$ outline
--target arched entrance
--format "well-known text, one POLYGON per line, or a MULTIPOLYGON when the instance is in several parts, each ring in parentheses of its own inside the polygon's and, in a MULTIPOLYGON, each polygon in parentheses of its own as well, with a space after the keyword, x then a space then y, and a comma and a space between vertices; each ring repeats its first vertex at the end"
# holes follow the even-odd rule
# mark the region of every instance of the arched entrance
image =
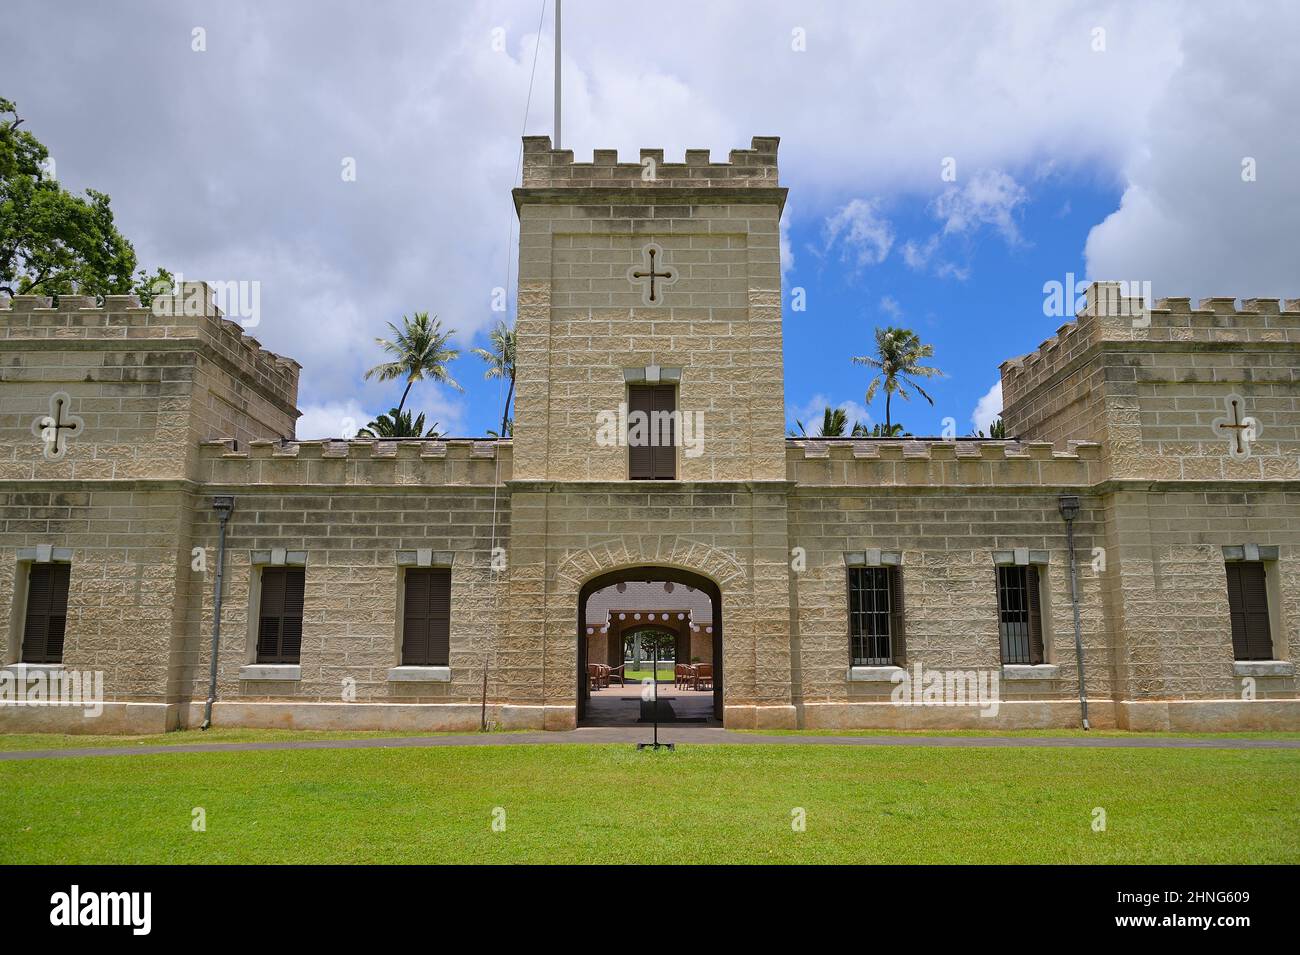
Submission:
POLYGON ((586 582, 579 591, 577 612, 577 717, 580 724, 588 718, 591 696, 587 665, 592 662, 623 664, 623 634, 639 630, 651 630, 673 634, 678 662, 707 657, 712 670, 712 718, 720 723, 723 719, 722 604, 719 586, 707 577, 683 569, 654 566, 638 566, 609 571, 586 582), (597 654, 605 653, 602 659, 593 659, 593 643, 597 654), (589 619, 589 609, 596 611, 589 619), (590 608, 593 597, 599 598, 590 608))

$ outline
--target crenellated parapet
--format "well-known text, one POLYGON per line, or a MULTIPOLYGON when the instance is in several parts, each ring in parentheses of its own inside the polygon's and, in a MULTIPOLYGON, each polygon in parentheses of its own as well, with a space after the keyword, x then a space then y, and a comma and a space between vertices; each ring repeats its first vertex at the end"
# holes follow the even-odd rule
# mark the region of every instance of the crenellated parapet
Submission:
POLYGON ((663 149, 641 148, 637 162, 620 161, 616 149, 594 149, 592 162, 575 162, 573 150, 552 148, 549 136, 524 137, 523 189, 559 189, 568 188, 634 190, 698 188, 773 188, 778 186, 777 154, 779 138, 754 136, 749 149, 732 149, 726 162, 713 161, 709 149, 687 149, 682 162, 665 162, 663 149))
POLYGON ((1050 442, 915 440, 893 441, 807 438, 787 440, 788 479, 802 486, 831 487, 873 487, 938 488, 961 487, 996 488, 1033 488, 1088 487, 1101 480, 1101 447, 1093 442, 1072 442, 1068 451, 1056 451, 1050 442))
POLYGON ((1032 352, 1001 363, 1004 405, 1010 406, 1034 388, 1051 381, 1100 343, 1259 344, 1300 344, 1300 299, 1275 299, 1251 298, 1240 301, 1226 297, 1202 298, 1194 309, 1189 298, 1160 298, 1152 306, 1140 297, 1124 295, 1122 283, 1092 283, 1086 291, 1084 309, 1032 352))
POLYGON ((199 480, 218 487, 260 486, 479 486, 490 487, 502 484, 511 478, 512 444, 510 440, 483 439, 393 440, 357 438, 304 441, 255 440, 242 445, 232 440, 203 441, 199 446, 199 480))
POLYGON ((264 348, 257 339, 249 335, 239 323, 224 318, 220 309, 213 303, 213 288, 205 282, 185 282, 175 294, 155 297, 150 306, 142 306, 137 295, 106 295, 101 305, 94 296, 61 295, 56 308, 49 296, 21 295, 0 303, 0 339, 12 343, 19 341, 120 343, 144 350, 152 345, 166 347, 198 339, 211 345, 215 353, 254 380, 259 387, 285 398, 291 405, 296 399, 300 364, 264 348))

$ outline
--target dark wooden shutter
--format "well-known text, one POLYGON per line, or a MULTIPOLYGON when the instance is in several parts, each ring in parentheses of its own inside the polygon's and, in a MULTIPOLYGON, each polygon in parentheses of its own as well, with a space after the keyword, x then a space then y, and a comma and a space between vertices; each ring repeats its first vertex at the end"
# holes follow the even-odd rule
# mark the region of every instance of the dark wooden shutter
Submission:
MULTIPOLYGON (((629 478, 635 480, 653 479, 655 462, 654 450, 646 440, 639 440, 634 444, 629 435, 629 478)), ((653 409, 653 394, 650 386, 632 385, 629 389, 629 422, 632 415, 639 413, 644 414, 648 419, 653 409)))
POLYGON ((1264 564, 1256 561, 1235 561, 1226 564, 1234 660, 1273 660, 1273 652, 1268 611, 1264 564))
POLYGON ((402 664, 409 666, 449 666, 450 608, 450 570, 446 568, 410 569, 406 572, 403 607, 403 635, 402 664))
POLYGON ((31 564, 28 575, 28 592, 22 650, 22 661, 28 663, 61 663, 66 629, 66 618, 70 565, 63 563, 31 564))
POLYGON ((655 426, 656 414, 670 414, 676 409, 676 388, 671 385, 630 385, 628 402, 629 420, 632 414, 639 412, 645 416, 644 438, 635 445, 629 440, 629 478, 635 480, 673 480, 676 476, 676 439, 675 423, 670 417, 668 426, 663 433, 655 426))
POLYGON ((302 568, 266 568, 262 570, 257 651, 257 662, 268 664, 296 664, 300 662, 304 605, 305 573, 302 568))
POLYGON ((652 414, 652 429, 657 443, 654 449, 654 478, 660 480, 674 480, 676 476, 676 422, 672 414, 676 409, 676 389, 670 385, 654 386, 652 398, 653 412, 666 416, 667 426, 662 432, 656 425, 652 414))
POLYGON ((1025 583, 1027 594, 1028 622, 1030 661, 1032 665, 1042 664, 1045 659, 1041 613, 1041 599, 1039 570, 1037 566, 1029 565, 1025 568, 1025 583))
POLYGON ((902 568, 898 566, 890 566, 888 570, 890 593, 889 622, 891 654, 895 665, 906 666, 906 649, 904 619, 904 597, 902 568))

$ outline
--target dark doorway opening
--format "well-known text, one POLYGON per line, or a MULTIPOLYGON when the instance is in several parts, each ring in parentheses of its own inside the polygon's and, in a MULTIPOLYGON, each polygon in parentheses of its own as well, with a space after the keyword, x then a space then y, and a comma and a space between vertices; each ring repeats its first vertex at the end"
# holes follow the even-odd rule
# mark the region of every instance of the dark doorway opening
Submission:
POLYGON ((673 568, 642 566, 610 572, 588 581, 580 590, 577 611, 577 718, 580 725, 647 725, 657 712, 662 723, 721 724, 723 719, 722 606, 719 587, 705 576, 673 568), (655 654, 670 655, 668 660, 661 658, 653 687, 647 683, 655 654), (657 707, 642 696, 659 698, 657 707), (644 653, 638 658, 636 651, 639 642, 644 653))

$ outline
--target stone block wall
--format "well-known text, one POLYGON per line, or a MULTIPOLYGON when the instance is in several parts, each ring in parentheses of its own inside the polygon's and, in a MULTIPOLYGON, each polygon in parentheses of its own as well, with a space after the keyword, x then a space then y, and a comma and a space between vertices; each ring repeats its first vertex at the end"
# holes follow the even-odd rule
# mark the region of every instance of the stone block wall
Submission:
POLYGON ((489 665, 489 697, 495 704, 501 694, 496 662, 505 597, 505 571, 492 570, 493 546, 510 553, 510 497, 497 483, 509 477, 509 442, 438 441, 388 442, 358 440, 277 444, 255 441, 247 451, 232 451, 227 443, 213 442, 203 446, 202 468, 208 481, 194 501, 190 532, 196 545, 208 548, 210 573, 190 575, 186 690, 194 701, 206 698, 218 523, 210 508, 212 495, 233 494, 236 506, 227 529, 227 559, 219 672, 219 698, 247 702, 343 702, 346 689, 357 703, 469 703, 481 700, 484 662, 489 665), (452 620, 449 682, 393 682, 387 672, 401 663, 398 609, 403 577, 399 554, 423 549, 440 558, 451 554, 452 620), (300 680, 274 682, 240 679, 240 669, 255 661, 254 554, 278 549, 305 553, 305 602, 300 680))

